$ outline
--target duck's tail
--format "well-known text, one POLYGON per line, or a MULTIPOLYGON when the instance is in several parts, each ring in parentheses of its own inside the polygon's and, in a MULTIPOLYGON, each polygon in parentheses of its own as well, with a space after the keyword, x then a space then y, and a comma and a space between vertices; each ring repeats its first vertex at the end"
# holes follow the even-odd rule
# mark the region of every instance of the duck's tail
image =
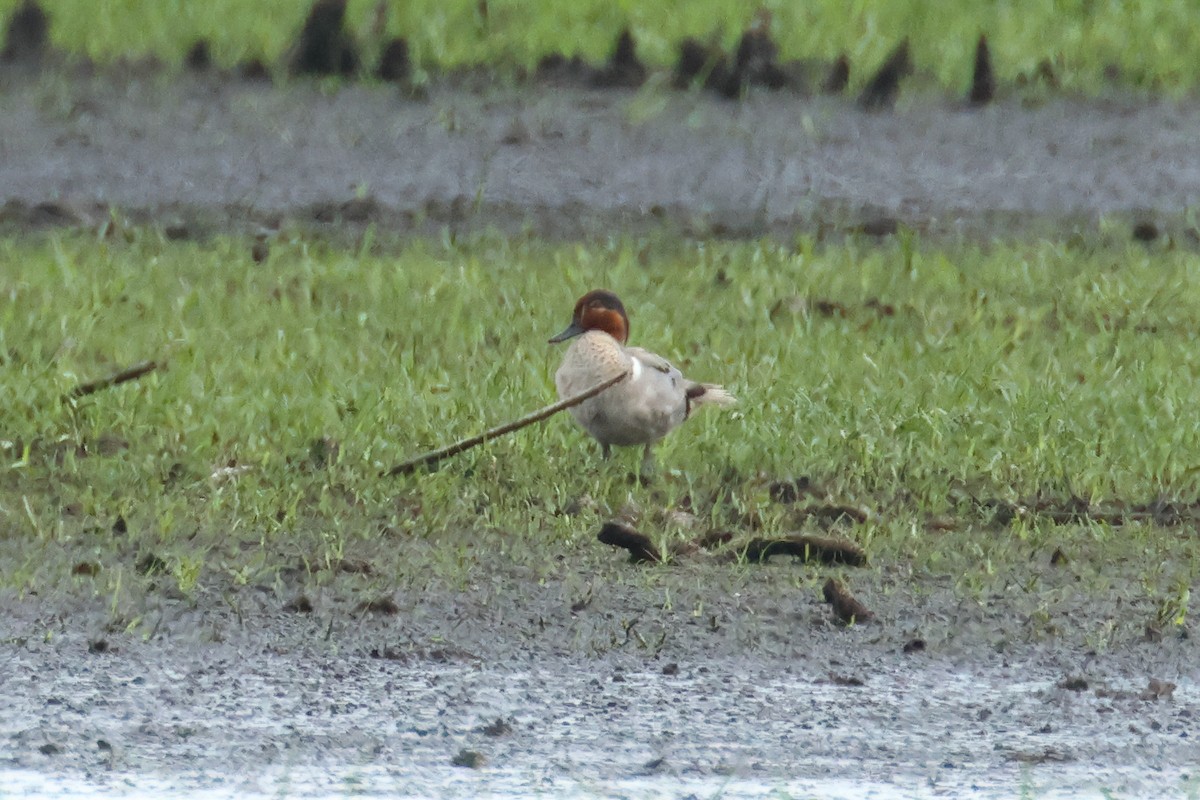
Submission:
POLYGON ((687 409, 688 415, 693 408, 704 405, 713 405, 723 407, 731 406, 737 404, 737 399, 723 387, 716 384, 691 383, 686 387, 687 409))

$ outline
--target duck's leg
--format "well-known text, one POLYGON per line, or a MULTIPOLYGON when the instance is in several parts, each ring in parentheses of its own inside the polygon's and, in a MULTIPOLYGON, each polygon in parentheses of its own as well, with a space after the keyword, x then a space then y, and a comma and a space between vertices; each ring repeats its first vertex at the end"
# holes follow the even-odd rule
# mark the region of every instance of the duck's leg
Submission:
POLYGON ((611 445, 602 442, 601 447, 602 459, 606 461, 610 459, 611 455, 611 445))
POLYGON ((656 464, 652 444, 647 444, 644 449, 643 457, 641 463, 639 477, 643 483, 648 482, 653 476, 656 470, 656 464))

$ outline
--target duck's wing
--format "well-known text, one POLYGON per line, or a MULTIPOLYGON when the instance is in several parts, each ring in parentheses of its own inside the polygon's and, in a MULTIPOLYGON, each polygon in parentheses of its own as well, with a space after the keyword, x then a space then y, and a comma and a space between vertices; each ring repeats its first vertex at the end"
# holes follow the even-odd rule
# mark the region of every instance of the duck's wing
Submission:
POLYGON ((670 373, 674 368, 672 364, 662 357, 652 352, 639 347, 626 347, 625 351, 628 356, 638 359, 644 366, 658 371, 664 373, 670 373))
POLYGON ((685 400, 685 416, 689 415, 692 408, 702 405, 730 406, 736 404, 736 398, 723 387, 717 384, 701 383, 686 379, 670 362, 654 353, 641 348, 626 347, 627 354, 639 360, 648 368, 656 370, 670 377, 672 389, 677 392, 681 387, 685 400))

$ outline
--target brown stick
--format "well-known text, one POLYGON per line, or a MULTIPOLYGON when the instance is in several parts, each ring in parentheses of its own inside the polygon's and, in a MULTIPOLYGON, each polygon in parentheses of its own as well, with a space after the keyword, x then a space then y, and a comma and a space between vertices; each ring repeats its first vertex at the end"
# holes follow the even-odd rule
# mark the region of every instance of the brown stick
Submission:
POLYGON ((865 552, 855 543, 835 538, 799 535, 773 539, 759 538, 751 540, 745 547, 744 556, 747 561, 753 563, 764 563, 775 555, 791 555, 806 561, 819 561, 826 564, 844 564, 852 566, 864 566, 867 560, 865 552))
POLYGON ((78 385, 63 397, 64 401, 84 397, 114 386, 137 379, 159 368, 159 363, 155 361, 143 361, 109 376, 86 383, 78 385))
POLYGON ((861 624, 874 618, 874 614, 850 594, 849 590, 839 581, 834 578, 829 578, 823 588, 824 598, 831 604, 836 615, 844 622, 848 624, 856 623, 861 624))
POLYGON ((610 520, 603 525, 597 536, 600 542, 611 546, 629 550, 631 563, 663 563, 664 559, 659 551, 648 537, 632 528, 610 520))
POLYGON ((545 419, 560 411, 579 404, 621 381, 627 376, 626 371, 585 391, 538 410, 517 420, 504 424, 437 450, 419 456, 396 465, 381 473, 381 477, 390 477, 411 473, 421 466, 431 465, 502 435, 525 427, 545 419))

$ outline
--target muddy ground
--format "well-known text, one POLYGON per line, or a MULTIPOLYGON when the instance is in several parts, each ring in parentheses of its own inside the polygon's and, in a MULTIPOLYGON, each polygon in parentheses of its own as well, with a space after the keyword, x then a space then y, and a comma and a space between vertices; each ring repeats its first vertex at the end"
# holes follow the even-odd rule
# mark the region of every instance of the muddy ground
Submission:
MULTIPOLYGON (((394 613, 362 613, 352 588, 287 586, 210 587, 193 597, 151 597, 133 634, 113 627, 106 601, 79 586, 51 596, 3 596, 0 636, 0 797, 104 791, 115 796, 342 796, 352 794, 447 796, 876 796, 1196 796, 1200 790, 1200 649, 1188 630, 1148 631, 1156 606, 1071 596, 1072 571, 1050 567, 1049 553, 1031 553, 1030 570, 1058 591, 1048 609, 1017 574, 1004 590, 973 599, 903 563, 862 572, 776 563, 755 570, 710 564, 637 568, 583 534, 556 574, 529 570, 511 543, 474 541, 490 553, 466 586, 396 587, 394 613), (879 618, 850 628, 837 624, 802 570, 843 574, 879 618), (299 592, 311 592, 311 612, 294 611, 299 592)), ((419 101, 388 87, 232 82, 211 77, 0 75, 0 226, 9 232, 105 222, 112 208, 185 237, 302 224, 331 232, 372 222, 391 232, 487 228, 566 237, 660 229, 723 236, 853 231, 885 234, 899 223, 940 235, 1035 235, 1095 226, 1102 215, 1189 242, 1186 211, 1200 196, 1200 102, 1061 98, 1030 108, 1015 96, 983 110, 964 111, 936 96, 905 100, 894 114, 866 114, 845 100, 754 94, 741 103, 667 91, 634 93, 538 88, 437 88, 419 101)))
POLYGON ((1017 94, 975 111, 934 94, 903 100, 895 113, 866 113, 844 98, 758 93, 738 102, 658 88, 636 92, 531 87, 433 88, 425 99, 413 99, 390 85, 349 85, 336 89, 305 83, 282 87, 210 77, 25 75, 0 73, 0 197, 9 226, 105 220, 114 206, 136 218, 208 228, 274 226, 284 219, 323 222, 378 222, 390 230, 494 227, 554 236, 592 235, 671 226, 691 233, 741 236, 861 228, 885 233, 898 223, 934 232, 1056 231, 1093 223, 1099 216, 1174 221, 1200 200, 1200 102, 1118 98, 1026 102, 1017 94))

